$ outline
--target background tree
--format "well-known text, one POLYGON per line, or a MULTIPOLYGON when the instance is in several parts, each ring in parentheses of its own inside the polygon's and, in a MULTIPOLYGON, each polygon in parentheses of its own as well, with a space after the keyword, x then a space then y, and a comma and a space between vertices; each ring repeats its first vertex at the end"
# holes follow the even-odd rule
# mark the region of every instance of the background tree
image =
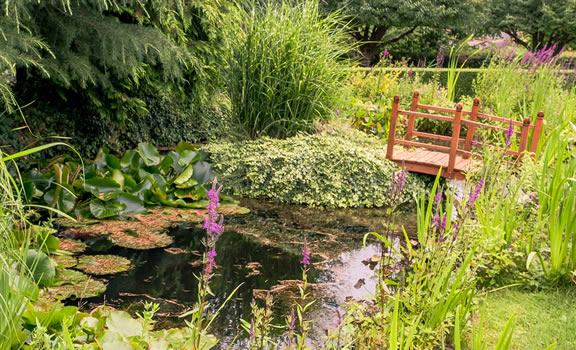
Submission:
POLYGON ((349 20, 353 38, 361 43, 359 48, 362 56, 362 61, 366 66, 376 61, 379 53, 385 46, 407 38, 419 27, 427 27, 442 31, 450 30, 454 34, 461 32, 470 33, 477 22, 481 1, 477 0, 346 0, 323 0, 323 8, 328 11, 341 11, 349 20))
POLYGON ((576 0, 493 0, 488 3, 488 11, 487 22, 484 27, 495 33, 503 32, 511 36, 512 40, 518 44, 533 51, 548 47, 555 46, 555 55, 564 47, 573 44, 576 40, 576 0))
POLYGON ((150 0, 146 1, 132 0, 0 0, 0 103, 9 111, 13 111, 18 101, 14 91, 18 90, 25 96, 36 99, 38 94, 55 92, 68 103, 79 94, 84 97, 101 112, 102 116, 124 121, 131 112, 146 113, 146 105, 138 96, 144 91, 158 89, 182 89, 205 73, 204 53, 211 51, 196 42, 209 39, 211 32, 206 29, 206 22, 215 19, 219 1, 150 0))

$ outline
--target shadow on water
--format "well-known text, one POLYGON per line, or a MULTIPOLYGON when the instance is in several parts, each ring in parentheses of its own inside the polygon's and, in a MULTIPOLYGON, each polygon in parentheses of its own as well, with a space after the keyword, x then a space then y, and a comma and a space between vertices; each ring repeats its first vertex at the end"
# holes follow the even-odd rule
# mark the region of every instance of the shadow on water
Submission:
MULTIPOLYGON (((312 254, 313 267, 309 275, 309 281, 321 285, 316 295, 319 301, 309 316, 315 319, 313 337, 320 338, 325 330, 333 327, 338 307, 347 297, 362 298, 374 292, 375 282, 370 278, 375 274, 362 261, 378 253, 378 247, 375 243, 362 248, 362 239, 365 233, 373 231, 384 232, 385 209, 355 209, 337 210, 317 209, 277 204, 247 199, 240 204, 251 209, 249 214, 225 218, 225 231, 218 242, 216 262, 219 267, 211 283, 215 297, 211 298, 211 310, 215 312, 238 285, 242 285, 218 317, 211 331, 222 339, 225 344, 242 331, 238 329, 240 318, 250 320, 250 303, 253 298, 253 291, 259 289, 270 289, 283 280, 297 280, 301 278, 300 260, 304 239, 308 241, 312 254)), ((135 313, 141 311, 145 302, 154 302, 160 304, 160 310, 157 314, 157 328, 178 327, 185 325, 185 319, 177 317, 182 313, 191 309, 197 299, 197 281, 195 274, 200 273, 203 248, 201 240, 205 233, 200 225, 190 226, 184 225, 169 232, 175 239, 170 248, 138 251, 115 247, 110 248, 100 242, 92 246, 93 250, 107 249, 107 253, 124 256, 131 260, 135 268, 120 275, 110 276, 107 291, 103 296, 86 300, 85 309, 103 303, 135 313)), ((276 301, 275 324, 283 324, 290 302, 276 301)), ((406 216, 401 223, 410 233, 414 225, 413 218, 406 216)), ((243 342, 241 338, 237 345, 241 347, 243 342)))

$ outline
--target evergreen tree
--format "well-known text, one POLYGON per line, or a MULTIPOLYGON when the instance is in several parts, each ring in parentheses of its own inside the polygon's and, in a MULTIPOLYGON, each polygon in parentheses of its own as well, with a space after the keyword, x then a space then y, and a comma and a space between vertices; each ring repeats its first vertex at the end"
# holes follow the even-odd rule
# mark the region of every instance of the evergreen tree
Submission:
POLYGON ((208 40, 212 34, 208 26, 217 19, 219 0, 74 0, 0 0, 0 96, 0 103, 9 111, 13 111, 18 102, 14 94, 15 85, 24 85, 23 89, 40 88, 56 89, 65 101, 69 92, 87 96, 90 103, 99 108, 103 116, 123 121, 132 112, 146 112, 145 103, 137 97, 142 91, 158 89, 184 89, 205 73, 205 54, 211 52, 207 48, 196 44, 196 40, 208 40))

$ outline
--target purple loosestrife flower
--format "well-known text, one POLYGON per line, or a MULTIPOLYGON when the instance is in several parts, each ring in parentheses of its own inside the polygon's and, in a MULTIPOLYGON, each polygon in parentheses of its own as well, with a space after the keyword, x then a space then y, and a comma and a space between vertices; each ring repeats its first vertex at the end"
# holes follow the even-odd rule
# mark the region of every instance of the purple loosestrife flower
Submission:
POLYGON ((334 328, 337 328, 342 324, 343 320, 341 315, 339 311, 340 310, 336 310, 337 318, 337 320, 334 325, 334 328))
POLYGON ((437 203, 441 201, 442 197, 442 191, 438 191, 438 193, 436 195, 434 199, 434 203, 437 203))
POLYGON ((506 140, 505 138, 506 147, 510 147, 512 138, 514 131, 514 126, 512 120, 513 119, 510 119, 508 128, 506 134, 506 140))
POLYGON ((440 222, 440 227, 439 227, 441 232, 445 231, 446 225, 446 219, 447 221, 446 212, 443 217, 441 224, 440 222))
POLYGON ((339 109, 335 109, 337 110, 335 112, 337 116, 340 116, 341 112, 339 109))
POLYGON ((213 271, 215 264, 215 258, 217 255, 215 246, 218 239, 223 231, 223 216, 217 213, 217 210, 219 206, 219 194, 223 186, 218 186, 216 177, 212 186, 208 193, 209 204, 206 208, 207 215, 205 217, 204 228, 207 234, 206 238, 204 242, 207 250, 204 271, 208 280, 213 271))
POLYGON ((300 262, 306 269, 310 264, 310 252, 307 245, 307 241, 305 238, 304 247, 302 253, 303 258, 300 262))
POLYGON ((440 218, 438 214, 436 214, 433 218, 431 224, 432 227, 437 227, 439 222, 440 218))
POLYGON ((414 70, 410 69, 407 74, 409 78, 410 77, 413 75, 413 71, 414 70))
POLYGON ((484 180, 484 178, 482 178, 478 183, 476 187, 472 193, 471 193, 468 201, 471 206, 472 206, 479 197, 481 193, 483 187, 485 183, 484 180))
POLYGON ((393 172, 391 181, 391 185, 392 193, 394 194, 398 194, 402 193, 406 183, 406 172, 404 166, 402 166, 402 170, 399 173, 393 172))
POLYGON ((385 56, 387 56, 389 52, 388 51, 386 47, 382 52, 382 57, 383 59, 387 57, 385 56))

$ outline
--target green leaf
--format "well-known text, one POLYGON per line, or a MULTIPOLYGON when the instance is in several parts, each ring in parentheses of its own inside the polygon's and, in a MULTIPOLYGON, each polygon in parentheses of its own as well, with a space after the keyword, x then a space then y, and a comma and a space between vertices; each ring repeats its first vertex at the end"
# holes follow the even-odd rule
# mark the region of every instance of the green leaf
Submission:
POLYGON ((84 189, 92 194, 97 197, 101 193, 112 192, 120 190, 121 188, 120 184, 111 178, 103 178, 95 177, 85 181, 84 189))
POLYGON ((201 200, 204 196, 206 192, 201 186, 196 187, 198 188, 185 188, 179 189, 174 192, 174 194, 177 198, 186 199, 190 199, 196 201, 201 200))
POLYGON ((186 150, 193 151, 197 149, 198 147, 195 146, 190 143, 183 141, 182 141, 178 143, 175 150, 176 152, 180 153, 186 150))
POLYGON ((197 180, 193 179, 189 179, 189 180, 181 184, 176 185, 177 188, 182 189, 187 189, 192 187, 196 187, 199 184, 197 180))
POLYGON ((114 181, 119 184, 121 189, 125 188, 124 187, 125 182, 125 178, 121 170, 115 169, 112 172, 112 176, 111 176, 114 181))
POLYGON ((154 166, 160 164, 161 157, 158 151, 152 144, 143 142, 138 144, 138 152, 147 166, 154 166))
POLYGON ((27 253, 26 261, 26 265, 30 270, 34 279, 39 286, 45 286, 50 285, 53 281, 56 272, 54 264, 50 258, 44 253, 38 251, 34 249, 29 249, 27 253))
POLYGON ((125 204, 117 202, 103 202, 99 200, 92 200, 89 205, 90 212, 95 218, 102 219, 112 217, 120 215, 126 208, 125 204))
POLYGON ((193 167, 194 172, 193 176, 195 180, 202 184, 207 182, 212 178, 211 169, 211 164, 205 161, 199 161, 195 163, 194 162, 193 167))
POLYGON ((187 181, 191 178, 194 172, 193 167, 192 165, 188 165, 184 171, 174 180, 174 183, 177 185, 181 185, 187 181))
POLYGON ((143 329, 143 325, 141 321, 133 319, 127 312, 123 311, 114 311, 106 318, 106 325, 110 331, 112 331, 124 337, 131 337, 138 336, 142 335, 143 329))
POLYGON ((116 198, 111 201, 114 202, 120 203, 125 205, 125 209, 123 210, 122 214, 135 214, 142 213, 146 211, 143 200, 137 196, 129 193, 120 193, 116 198))
POLYGON ((59 188, 52 189, 45 193, 43 198, 46 203, 50 206, 56 207, 56 209, 65 213, 70 212, 74 208, 76 201, 75 197, 68 188, 70 186, 63 186, 59 188), (55 202, 55 196, 57 197, 55 202))
POLYGON ((166 156, 165 156, 159 166, 159 170, 160 169, 162 173, 167 173, 174 162, 174 160, 172 157, 166 156))
POLYGON ((106 154, 105 157, 106 165, 107 165, 109 169, 121 169, 122 165, 121 166, 121 161, 115 156, 110 154, 106 154))
POLYGON ((180 153, 180 157, 178 161, 178 164, 184 167, 199 160, 201 157, 200 153, 196 151, 186 150, 185 150, 180 153))

